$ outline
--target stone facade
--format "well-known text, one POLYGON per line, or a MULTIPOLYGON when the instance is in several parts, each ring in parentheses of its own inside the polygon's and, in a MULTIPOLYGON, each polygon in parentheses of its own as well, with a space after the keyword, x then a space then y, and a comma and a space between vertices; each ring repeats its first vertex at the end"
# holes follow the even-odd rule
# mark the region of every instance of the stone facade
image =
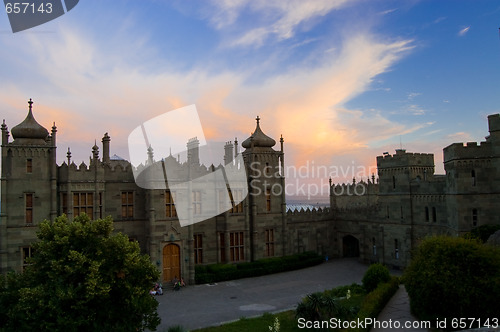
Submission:
MULTIPOLYGON (((423 237, 433 234, 460 234, 485 223, 500 223, 499 187, 500 183, 500 114, 489 116, 490 136, 482 143, 453 144, 444 149, 446 175, 434 175, 434 159, 432 154, 408 153, 403 150, 377 157, 378 179, 373 175, 370 181, 340 185, 330 184, 331 208, 287 212, 284 190, 284 139, 280 138, 279 149, 275 150, 276 141, 262 132, 259 117, 254 133, 240 145, 245 149, 240 154, 238 142, 227 142, 224 147, 224 162, 226 166, 238 157, 242 157, 247 176, 248 195, 243 199, 238 191, 231 192, 232 205, 229 210, 200 222, 181 227, 174 203, 176 192, 172 189, 176 183, 164 181, 165 188, 158 184, 160 189, 145 189, 137 184, 134 174, 137 170, 127 161, 110 154, 111 139, 107 133, 102 137, 102 155, 97 145, 93 146, 90 162, 77 165, 72 161, 69 148, 66 154, 67 160, 60 165, 56 164, 56 128, 54 123, 50 133, 35 121, 30 100, 28 116, 22 123, 12 128, 13 142, 4 120, 2 127, 2 152, 0 235, 0 272, 22 270, 25 258, 31 255, 31 244, 35 241, 38 222, 64 214, 70 219, 84 212, 93 218, 112 216, 116 230, 139 242, 142 251, 148 254, 161 272, 163 282, 182 276, 189 284, 194 282, 195 264, 235 263, 313 250, 323 255, 332 257, 355 256, 366 262, 376 261, 402 268, 408 264, 411 251, 423 237)), ((155 162, 152 150, 148 152, 148 159, 142 167, 176 169, 187 181, 217 172, 223 165, 209 167, 200 164, 198 139, 187 141, 187 160, 166 156, 155 162)), ((204 209, 203 200, 216 199, 202 190, 186 197, 192 215, 204 209)), ((223 186, 217 189, 227 194, 227 187, 223 186)), ((148 181, 146 176, 138 181, 148 181)))
POLYGON ((433 154, 409 153, 401 149, 393 155, 386 154, 377 157, 378 181, 373 177, 371 181, 340 185, 332 185, 330 194, 333 218, 339 233, 337 242, 343 242, 343 247, 337 246, 337 255, 351 256, 350 245, 359 245, 359 255, 362 260, 368 262, 376 261, 396 267, 405 267, 410 259, 412 250, 427 236, 436 234, 461 235, 475 227, 486 224, 500 224, 500 171, 500 114, 488 116, 488 122, 490 135, 481 143, 456 143, 444 148, 444 157, 445 175, 434 175, 434 158, 433 154))

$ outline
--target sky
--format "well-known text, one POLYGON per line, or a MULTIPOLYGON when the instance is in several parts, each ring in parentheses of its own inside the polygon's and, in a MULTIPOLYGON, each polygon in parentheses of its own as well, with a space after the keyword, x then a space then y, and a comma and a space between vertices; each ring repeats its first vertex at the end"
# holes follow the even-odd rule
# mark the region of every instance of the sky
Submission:
POLYGON ((453 142, 482 141, 487 134, 487 115, 500 112, 499 78, 500 74, 500 2, 480 0, 301 0, 279 1, 257 0, 188 1, 164 0, 121 0, 111 1, 81 0, 75 8, 55 20, 22 32, 12 33, 6 13, 0 15, 0 113, 10 129, 26 117, 29 98, 33 98, 35 119, 49 130, 55 121, 57 128, 58 162, 63 163, 69 146, 75 163, 88 162, 95 141, 99 143, 106 131, 111 137, 111 153, 128 159, 127 136, 140 124, 164 113, 192 104, 196 105, 207 141, 244 141, 255 128, 255 116, 260 116, 262 130, 277 141, 283 134, 286 166, 305 181, 323 181, 330 177, 337 183, 368 176, 375 171, 376 156, 402 148, 410 152, 434 153, 437 173, 444 173, 442 149, 453 142))

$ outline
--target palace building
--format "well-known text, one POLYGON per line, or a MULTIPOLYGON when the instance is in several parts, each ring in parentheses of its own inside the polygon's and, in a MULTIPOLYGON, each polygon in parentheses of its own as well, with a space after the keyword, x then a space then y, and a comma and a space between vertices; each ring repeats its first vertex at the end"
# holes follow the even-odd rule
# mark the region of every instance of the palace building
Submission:
POLYGON ((115 230, 138 242, 161 272, 162 281, 181 277, 193 284, 196 264, 236 263, 312 250, 329 257, 356 257, 365 262, 375 261, 401 268, 408 264, 411 249, 424 237, 431 234, 459 235, 485 223, 500 223, 500 172, 500 114, 488 116, 490 135, 482 143, 453 144, 444 149, 445 175, 434 175, 434 156, 397 150, 396 154, 377 157, 378 179, 373 176, 371 181, 340 185, 331 184, 329 209, 287 210, 284 190, 277 192, 274 187, 285 188, 284 165, 284 141, 281 136, 277 150, 275 140, 262 132, 258 116, 253 134, 239 145, 237 141, 224 144, 224 163, 218 166, 200 164, 198 139, 194 138, 187 142, 187 160, 168 156, 158 156, 160 161, 154 162, 153 152, 149 151, 149 162, 185 175, 187 180, 209 176, 241 156, 246 172, 247 190, 239 191, 224 185, 214 195, 203 189, 191 189, 186 199, 191 215, 203 213, 211 199, 214 207, 221 204, 223 196, 229 194, 231 205, 203 221, 181 226, 174 201, 178 194, 175 184, 166 180, 164 187, 149 189, 137 185, 133 172, 138 170, 128 161, 111 154, 111 137, 105 132, 101 147, 94 145, 90 162, 77 165, 72 161, 69 148, 66 154, 67 160, 60 165, 56 164, 57 130, 55 123, 50 132, 36 121, 33 114, 33 103, 30 99, 27 118, 9 131, 4 119, 2 126, 2 148, 0 239, 0 274, 11 270, 22 271, 26 258, 32 254, 31 245, 36 239, 37 225, 44 219, 52 220, 59 215, 66 214, 70 220, 83 212, 95 219, 109 216, 113 217, 115 230), (362 186, 362 196, 352 195, 356 190, 338 190, 362 186))

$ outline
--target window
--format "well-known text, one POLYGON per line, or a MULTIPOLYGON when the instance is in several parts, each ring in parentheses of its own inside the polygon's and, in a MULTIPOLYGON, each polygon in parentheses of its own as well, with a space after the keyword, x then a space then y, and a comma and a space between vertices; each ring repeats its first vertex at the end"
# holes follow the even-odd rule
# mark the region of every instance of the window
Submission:
POLYGON ((67 215, 68 213, 68 197, 67 193, 62 193, 61 198, 61 207, 62 213, 67 215))
POLYGON ((396 242, 394 242, 395 244, 395 259, 399 259, 399 244, 397 239, 393 240, 396 242))
POLYGON ((103 211, 102 196, 102 192, 100 192, 98 197, 99 213, 99 218, 103 219, 103 211))
POLYGON ((195 264, 199 264, 203 263, 203 257, 202 238, 202 234, 195 234, 194 237, 194 256, 195 264))
POLYGON ((233 191, 229 190, 229 194, 231 202, 232 207, 231 209, 231 213, 242 213, 243 211, 243 205, 242 201, 243 197, 243 193, 241 190, 237 190, 233 191), (240 202, 239 204, 235 204, 235 202, 240 202))
POLYGON ((25 196, 25 220, 26 224, 32 224, 33 222, 33 193, 26 193, 25 196))
POLYGON ((22 261, 22 265, 23 271, 29 264, 29 258, 31 258, 33 254, 34 250, 30 247, 22 247, 21 249, 22 261))
POLYGON ((230 233, 230 260, 233 262, 239 261, 243 261, 244 259, 244 233, 242 232, 233 232, 235 233, 230 233))
POLYGON ((174 192, 167 190, 166 189, 165 194, 166 214, 165 216, 168 218, 172 218, 177 216, 175 207, 174 200, 175 197, 174 192))
POLYGON ((121 194, 121 215, 123 219, 129 219, 133 218, 134 212, 134 192, 132 191, 122 191, 121 194))
POLYGON ((389 207, 387 204, 386 209, 386 216, 388 220, 390 218, 389 207))
POLYGON ((265 235, 266 251, 266 256, 269 257, 273 257, 274 255, 274 231, 273 229, 269 229, 265 231, 265 235))
POLYGON ((396 187, 396 180, 395 176, 392 177, 393 189, 397 188, 396 187))
POLYGON ((402 221, 403 219, 404 216, 403 215, 403 206, 400 206, 400 217, 402 221))
POLYGON ((265 170, 265 174, 268 175, 272 174, 271 173, 271 167, 270 167, 268 162, 266 162, 265 170))
POLYGON ((435 223, 437 220, 437 215, 436 208, 434 207, 432 207, 432 221, 435 223))
POLYGON ((196 215, 201 214, 201 191, 193 191, 192 194, 192 204, 193 214, 196 215))
POLYGON ((475 170, 472 170, 471 173, 471 180, 472 186, 476 186, 476 175, 475 170))
POLYGON ((372 250, 373 256, 375 256, 377 255, 377 252, 376 241, 374 237, 372 239, 372 244, 373 252, 372 250))
POLYGON ((429 220, 429 208, 427 207, 425 207, 425 221, 428 222, 429 222, 430 218, 429 220))
POLYGON ((225 247, 225 233, 219 233, 219 240, 220 260, 222 263, 226 262, 225 247))
POLYGON ((267 188, 265 193, 266 199, 266 211, 271 211, 271 189, 267 188))
POLYGON ((472 209, 472 226, 477 226, 478 220, 478 210, 476 209, 472 209))
POLYGON ((94 196, 93 193, 74 193, 73 196, 73 213, 74 217, 76 217, 83 213, 86 213, 92 220, 93 216, 93 200, 94 196))
POLYGON ((32 173, 32 159, 27 159, 26 168, 26 172, 28 173, 32 173))

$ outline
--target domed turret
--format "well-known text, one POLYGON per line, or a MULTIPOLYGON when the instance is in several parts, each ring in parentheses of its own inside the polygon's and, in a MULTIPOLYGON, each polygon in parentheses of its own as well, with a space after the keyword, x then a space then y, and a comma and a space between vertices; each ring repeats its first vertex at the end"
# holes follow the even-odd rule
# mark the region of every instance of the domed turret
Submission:
POLYGON ((253 142, 254 147, 269 147, 269 148, 273 147, 276 143, 276 141, 268 136, 264 134, 260 128, 259 121, 260 123, 260 118, 257 116, 256 120, 257 124, 256 128, 253 134, 242 143, 242 146, 247 149, 251 147, 251 146, 253 142))
POLYGON ((28 103, 29 105, 29 111, 27 116, 24 121, 17 125, 12 128, 11 133, 15 141, 16 140, 21 141, 26 139, 31 140, 41 140, 45 141, 49 134, 48 130, 39 124, 35 119, 32 112, 32 107, 33 101, 30 99, 28 103))

